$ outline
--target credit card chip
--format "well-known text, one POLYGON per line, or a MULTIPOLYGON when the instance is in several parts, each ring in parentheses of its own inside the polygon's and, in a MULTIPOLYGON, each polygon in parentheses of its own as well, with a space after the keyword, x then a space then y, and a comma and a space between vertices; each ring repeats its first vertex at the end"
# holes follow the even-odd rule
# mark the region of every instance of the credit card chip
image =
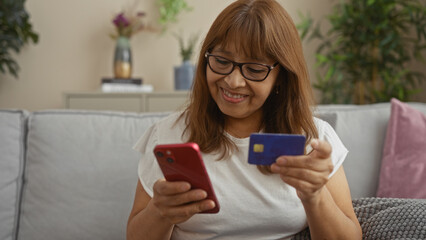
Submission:
POLYGON ((262 144, 253 144, 253 152, 263 152, 264 150, 264 145, 262 144))

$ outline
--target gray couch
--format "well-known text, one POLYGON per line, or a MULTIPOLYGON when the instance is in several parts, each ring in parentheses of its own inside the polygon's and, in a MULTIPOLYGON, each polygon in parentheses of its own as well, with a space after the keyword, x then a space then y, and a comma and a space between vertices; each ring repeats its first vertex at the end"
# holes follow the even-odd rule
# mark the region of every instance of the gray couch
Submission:
MULTIPOLYGON (((0 240, 29 239, 41 240, 52 239, 125 239, 125 229, 128 215, 132 205, 137 179, 137 166, 140 155, 131 148, 135 142, 152 123, 167 115, 167 113, 132 113, 62 110, 39 111, 30 113, 22 110, 0 110, 0 240)), ((390 114, 390 103, 365 106, 337 105, 320 106, 316 114, 330 123, 335 129, 350 152, 344 164, 353 198, 374 197, 377 186, 382 152, 388 119, 390 114)), ((411 103, 412 106, 426 113, 426 104, 411 103)))

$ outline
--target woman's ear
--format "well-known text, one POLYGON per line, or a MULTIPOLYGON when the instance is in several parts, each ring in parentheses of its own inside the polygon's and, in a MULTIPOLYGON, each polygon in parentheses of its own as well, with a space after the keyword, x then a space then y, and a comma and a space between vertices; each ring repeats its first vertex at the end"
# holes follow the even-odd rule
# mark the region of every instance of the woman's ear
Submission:
MULTIPOLYGON (((280 83, 276 83, 273 89, 273 90, 277 96, 278 94, 279 96, 279 94, 281 90, 281 84, 280 83)), ((279 82, 278 80, 277 82, 279 82)))

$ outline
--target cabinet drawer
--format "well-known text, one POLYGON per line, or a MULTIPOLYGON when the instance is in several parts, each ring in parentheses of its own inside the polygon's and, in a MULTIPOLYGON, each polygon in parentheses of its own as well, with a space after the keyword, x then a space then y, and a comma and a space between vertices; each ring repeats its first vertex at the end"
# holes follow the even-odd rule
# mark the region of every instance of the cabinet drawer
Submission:
POLYGON ((140 112, 142 108, 141 105, 141 98, 137 97, 72 97, 68 99, 68 108, 73 109, 96 110, 124 111, 136 112, 140 112))
POLYGON ((146 107, 145 111, 150 112, 161 112, 178 110, 182 108, 186 102, 187 98, 187 96, 182 95, 180 96, 147 96, 146 101, 146 107))
POLYGON ((70 109, 97 110, 123 111, 130 112, 157 112, 174 111, 179 109, 186 103, 189 94, 185 91, 176 91, 174 92, 161 92, 139 93, 114 93, 92 92, 70 93, 65 93, 64 98, 65 108, 70 109))

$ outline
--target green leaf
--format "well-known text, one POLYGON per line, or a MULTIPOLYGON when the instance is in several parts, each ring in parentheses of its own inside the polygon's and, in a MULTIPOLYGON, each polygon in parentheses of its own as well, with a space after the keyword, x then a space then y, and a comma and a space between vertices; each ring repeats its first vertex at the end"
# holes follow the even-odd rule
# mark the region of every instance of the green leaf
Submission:
POLYGON ((160 17, 158 21, 163 27, 163 31, 165 31, 170 23, 172 23, 177 22, 177 18, 180 13, 184 11, 190 11, 193 9, 186 2, 185 0, 157 0, 157 4, 159 5, 159 9, 160 17))
POLYGON ((315 55, 317 60, 317 63, 320 65, 325 63, 329 61, 327 57, 327 56, 318 53, 318 54, 315 55))
POLYGON ((311 22, 309 30, 302 35, 310 39, 320 40, 315 53, 318 79, 313 86, 322 92, 322 102, 348 102, 353 103, 355 93, 354 86, 362 80, 365 84, 365 95, 370 102, 387 101, 392 97, 409 98, 418 84, 425 80, 425 76, 416 75, 411 69, 407 68, 414 59, 425 61, 426 40, 426 6, 423 2, 416 0, 369 0, 365 1, 353 0, 341 0, 334 3, 333 12, 325 17, 330 27, 326 34, 322 34, 319 23, 321 19, 311 22), (378 75, 375 85, 371 81, 373 75, 378 75), (376 90, 374 86, 382 86, 376 90))
POLYGON ((0 0, 0 53, 1 73, 6 73, 7 72, 18 78, 19 66, 11 56, 12 51, 19 54, 22 47, 23 47, 31 41, 34 43, 38 43, 38 34, 34 32, 32 25, 29 20, 29 16, 24 7, 24 0, 15 1, 5 0, 0 0))

